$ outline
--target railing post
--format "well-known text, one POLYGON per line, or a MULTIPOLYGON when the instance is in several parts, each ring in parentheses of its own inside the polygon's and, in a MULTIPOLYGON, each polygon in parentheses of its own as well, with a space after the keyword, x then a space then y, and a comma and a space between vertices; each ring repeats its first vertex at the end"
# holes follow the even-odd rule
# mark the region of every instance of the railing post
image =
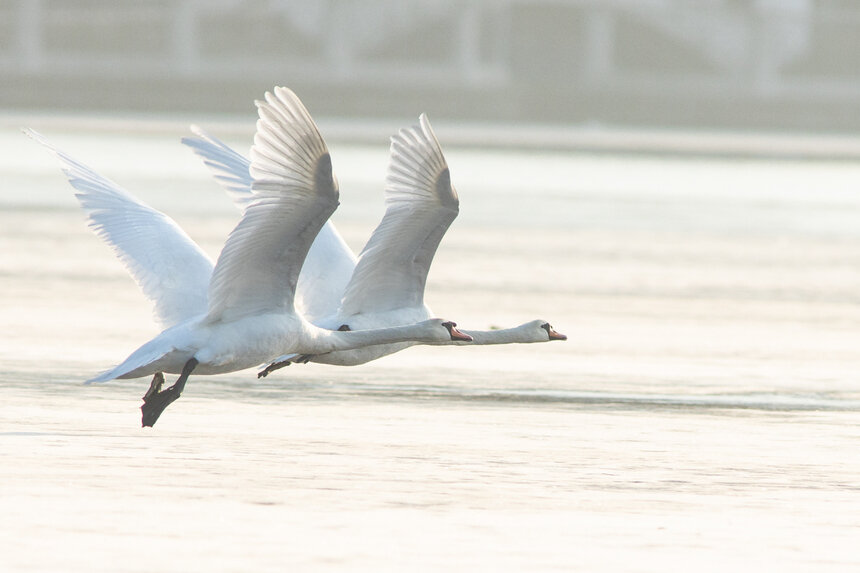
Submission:
POLYGON ((38 73, 42 69, 44 62, 42 47, 42 33, 43 19, 42 0, 19 0, 18 11, 18 27, 17 48, 20 64, 22 71, 32 74, 38 73))
POLYGON ((182 0, 176 11, 175 19, 172 26, 173 48, 176 55, 176 68, 181 75, 186 77, 194 75, 199 72, 200 64, 197 35, 197 20, 198 6, 196 0, 182 0))

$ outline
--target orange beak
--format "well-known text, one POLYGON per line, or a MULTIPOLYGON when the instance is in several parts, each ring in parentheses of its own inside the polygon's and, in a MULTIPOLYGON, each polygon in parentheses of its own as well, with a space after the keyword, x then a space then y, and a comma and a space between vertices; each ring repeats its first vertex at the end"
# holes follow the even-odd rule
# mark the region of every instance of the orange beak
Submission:
POLYGON ((447 322, 443 324, 448 329, 452 341, 461 341, 470 342, 474 339, 471 336, 460 331, 456 327, 456 323, 451 322, 447 322))
POLYGON ((550 327, 548 330, 549 340, 567 340, 567 336, 563 334, 559 333, 552 328, 550 327))

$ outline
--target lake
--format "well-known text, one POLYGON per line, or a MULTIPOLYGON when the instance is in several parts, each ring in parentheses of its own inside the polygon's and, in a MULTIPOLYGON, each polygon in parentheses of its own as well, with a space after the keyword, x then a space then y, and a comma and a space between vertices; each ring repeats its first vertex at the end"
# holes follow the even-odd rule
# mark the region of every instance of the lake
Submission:
MULTIPOLYGON (((569 337, 567 342, 495 347, 416 347, 356 368, 296 364, 258 381, 253 370, 211 377, 192 376, 185 391, 153 428, 141 428, 139 408, 148 378, 85 386, 82 381, 117 362, 158 332, 150 306, 111 251, 90 232, 56 160, 6 120, 0 133, 0 301, 0 504, 0 570, 21 572, 355 571, 845 571, 860 568, 860 245, 860 162, 445 146, 445 128, 437 127, 461 201, 460 215, 446 236, 430 271, 426 299, 437 315, 476 330, 544 318, 569 337)), ((153 130, 141 122, 67 122, 47 117, 30 124, 67 152, 170 215, 214 257, 239 214, 193 155, 177 143, 185 126, 168 122, 153 130)), ((387 140, 329 143, 341 186, 341 206, 332 220, 357 252, 382 215, 387 140)), ((245 152, 251 142, 249 126, 228 130, 226 139, 245 152)))

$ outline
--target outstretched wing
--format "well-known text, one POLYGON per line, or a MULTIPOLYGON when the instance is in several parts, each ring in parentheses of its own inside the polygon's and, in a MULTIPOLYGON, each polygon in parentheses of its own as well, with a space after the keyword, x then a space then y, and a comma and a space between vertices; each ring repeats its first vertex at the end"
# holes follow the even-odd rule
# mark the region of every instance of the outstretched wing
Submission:
POLYGON ((182 137, 181 142, 191 148, 195 154, 202 158, 206 166, 212 171, 213 175, 225 188, 237 207, 243 210, 253 198, 252 187, 253 179, 250 174, 250 161, 223 142, 197 126, 191 126, 191 130, 196 137, 182 137))
MULTIPOLYGON (((356 258, 331 221, 327 221, 315 239, 306 258, 299 277, 295 302, 297 307, 308 320, 315 323, 336 312, 356 264, 356 258)), ((217 179, 225 188, 238 208, 242 211, 254 197, 251 188, 253 180, 250 174, 251 162, 220 140, 196 126, 191 126, 196 137, 184 137, 181 141, 201 157, 217 179)))
POLYGON ((340 316, 383 311, 421 305, 428 272, 439 243, 458 213, 459 205, 457 194, 451 184, 449 170, 440 146, 426 116, 422 114, 418 125, 402 130, 391 139, 390 160, 385 192, 387 209, 383 218, 359 256, 358 262, 341 304, 340 316))
POLYGON ((293 308, 296 285, 301 268, 310 246, 323 225, 338 205, 338 188, 332 172, 330 155, 317 127, 298 97, 287 88, 275 88, 274 93, 266 93, 265 101, 257 101, 259 118, 251 155, 251 168, 253 199, 247 206, 239 223, 229 236, 215 266, 209 291, 209 321, 232 320, 245 316, 267 312, 288 311, 293 308))
POLYGON ((170 217, 148 206, 117 185, 55 147, 33 130, 25 130, 26 134, 49 149, 64 164, 63 171, 76 191, 75 195, 86 213, 89 227, 111 247, 136 281, 145 295, 154 303, 156 320, 164 327, 169 327, 193 316, 204 314, 207 309, 207 290, 213 267, 211 260, 200 248, 170 217))

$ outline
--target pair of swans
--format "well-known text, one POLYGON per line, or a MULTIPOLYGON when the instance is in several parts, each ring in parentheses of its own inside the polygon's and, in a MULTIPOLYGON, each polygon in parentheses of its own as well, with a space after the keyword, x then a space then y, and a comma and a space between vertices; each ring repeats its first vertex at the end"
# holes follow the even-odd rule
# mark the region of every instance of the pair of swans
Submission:
MULTIPOLYGON (((201 154, 244 208, 242 218, 229 236, 215 265, 176 223, 49 144, 33 131, 27 133, 58 155, 95 232, 112 246, 154 306, 164 331, 135 351, 121 364, 90 380, 97 381, 154 375, 142 407, 144 426, 152 426, 166 407, 179 397, 190 374, 217 374, 249 368, 282 357, 264 373, 297 358, 340 364, 359 364, 416 343, 443 344, 472 341, 473 337, 456 329, 456 324, 433 318, 422 300, 426 274, 439 241, 457 213, 457 201, 439 145, 424 116, 419 127, 401 131, 393 140, 387 195, 388 211, 357 262, 328 219, 337 207, 339 194, 328 150, 307 110, 290 90, 278 87, 257 104, 259 116, 250 162, 204 133, 185 141, 201 154), (163 372, 180 374, 175 384, 165 390, 163 372), (390 265, 383 265, 393 254, 400 255, 390 265)), ((472 334, 484 344, 565 339, 542 320, 513 329, 472 334)))
MULTIPOLYGON (((402 129, 392 137, 385 194, 386 212, 357 259, 329 220, 312 243, 298 281, 297 300, 305 317, 318 326, 332 330, 374 329, 426 320, 435 315, 423 301, 427 275, 435 253, 445 233, 458 214, 459 203, 441 147, 426 116, 421 114, 418 125, 402 129)), ((219 140, 196 127, 191 127, 197 137, 186 137, 181 140, 201 157, 240 208, 252 195, 249 161, 219 140)), ((347 366, 362 364, 414 345, 417 341, 404 341, 399 343, 370 346, 318 355, 283 355, 259 372, 260 377, 293 362, 314 362, 347 366)), ((543 342, 567 339, 544 320, 533 320, 512 328, 479 331, 461 330, 473 338, 471 344, 482 345, 543 342)))

